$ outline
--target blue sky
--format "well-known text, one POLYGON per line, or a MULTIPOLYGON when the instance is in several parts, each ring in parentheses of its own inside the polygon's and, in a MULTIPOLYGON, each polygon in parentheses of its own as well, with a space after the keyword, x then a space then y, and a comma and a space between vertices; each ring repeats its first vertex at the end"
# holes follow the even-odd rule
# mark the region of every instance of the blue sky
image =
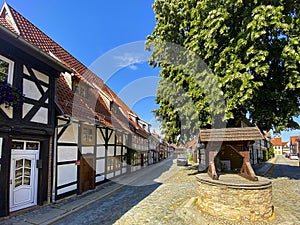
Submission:
MULTIPOLYGON (((87 1, 53 0, 49 1, 33 0, 7 0, 8 5, 9 4, 35 25, 43 31, 80 61, 88 67, 95 65, 99 72, 100 77, 104 79, 110 88, 120 95, 127 104, 132 107, 135 112, 139 114, 141 118, 149 122, 154 123, 154 116, 150 111, 157 107, 154 103, 154 98, 155 90, 158 78, 159 69, 152 69, 145 61, 146 53, 142 53, 142 48, 140 44, 146 40, 147 35, 151 34, 155 25, 155 20, 152 5, 155 0, 115 0, 107 1, 91 0, 87 1), (103 58, 107 58, 110 60, 117 57, 111 53, 117 52, 116 49, 124 49, 124 45, 129 50, 133 48, 136 52, 135 56, 123 54, 121 60, 124 64, 116 68, 116 71, 106 71, 104 67, 99 68, 99 64, 109 66, 103 58)), ((283 141, 288 141, 290 135, 300 135, 300 130, 290 132, 282 132, 283 141)), ((300 123, 300 118, 296 120, 300 123)))
MULTIPOLYGON (((31 0, 26 1, 14 0, 7 0, 7 3, 10 5, 69 52, 80 61, 89 67, 102 56, 114 49, 127 44, 137 42, 143 43, 146 39, 147 35, 150 35, 155 25, 155 20, 152 5, 154 1, 148 0, 133 0, 125 1, 121 0, 105 1, 92 0, 88 1, 72 1, 66 0, 62 1, 54 0, 49 1, 31 0)), ((152 80, 158 80, 158 76, 159 70, 151 68, 145 60, 141 62, 132 61, 130 66, 125 66, 112 74, 98 74, 102 79, 102 75, 108 79, 104 79, 107 84, 111 88, 118 94, 127 86, 137 88, 141 87, 134 87, 135 81, 142 78, 152 77, 152 80)), ((150 111, 157 107, 154 103, 155 88, 152 84, 152 95, 143 93, 143 90, 138 90, 139 100, 132 107, 135 112, 143 119, 149 122, 154 123, 155 121, 154 115, 150 111)), ((144 51, 142 46, 138 51, 144 51)), ((131 60, 128 58, 123 58, 123 60, 131 60)), ((155 123, 154 127, 159 126, 155 123)))

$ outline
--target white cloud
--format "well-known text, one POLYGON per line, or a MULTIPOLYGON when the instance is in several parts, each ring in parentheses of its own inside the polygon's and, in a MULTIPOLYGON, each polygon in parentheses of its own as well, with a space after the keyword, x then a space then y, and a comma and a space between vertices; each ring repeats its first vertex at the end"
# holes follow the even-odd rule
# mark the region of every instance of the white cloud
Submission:
POLYGON ((118 60, 118 66, 122 68, 123 68, 127 67, 133 70, 137 70, 139 68, 135 65, 141 63, 142 63, 146 60, 143 59, 145 58, 144 55, 140 54, 129 53, 125 53, 122 55, 113 57, 116 59, 114 60, 118 60))

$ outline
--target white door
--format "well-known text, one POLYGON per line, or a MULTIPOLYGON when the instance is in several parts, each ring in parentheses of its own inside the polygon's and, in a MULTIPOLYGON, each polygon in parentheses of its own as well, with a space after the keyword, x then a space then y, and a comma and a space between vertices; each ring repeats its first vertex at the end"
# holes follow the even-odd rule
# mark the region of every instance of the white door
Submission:
POLYGON ((36 166, 36 162, 39 156, 39 148, 40 142, 28 141, 13 140, 12 149, 11 162, 10 185, 10 212, 22 209, 28 207, 33 206, 37 204, 37 188, 38 170, 36 166))

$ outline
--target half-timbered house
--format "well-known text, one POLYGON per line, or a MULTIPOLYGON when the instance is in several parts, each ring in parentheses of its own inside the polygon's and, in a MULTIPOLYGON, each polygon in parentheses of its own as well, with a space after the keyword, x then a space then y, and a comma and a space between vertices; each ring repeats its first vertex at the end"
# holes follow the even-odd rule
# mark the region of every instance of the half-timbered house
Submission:
POLYGON ((1 216, 8 215, 10 211, 17 210, 21 208, 43 203, 43 201, 54 202, 58 199, 75 194, 80 194, 107 180, 131 171, 139 169, 149 164, 149 145, 148 138, 150 134, 148 130, 149 124, 140 120, 138 116, 95 74, 10 6, 5 3, 0 13, 1 50, 0 60, 8 65, 9 76, 7 80, 22 89, 25 96, 23 107, 6 109, 1 106, 0 117, 0 167, 0 179, 5 185, 0 187, 0 208, 4 210, 1 216), (8 201, 24 202, 26 194, 35 199, 32 203, 19 207, 9 206, 8 201), (34 184, 34 193, 27 189, 28 183, 34 184), (18 153, 15 159, 14 152, 18 153), (13 187, 22 191, 17 191, 13 187), (24 186, 24 190, 20 189, 24 186))
POLYGON ((6 108, 4 104, 0 104, 0 212, 0 216, 7 216, 10 212, 43 203, 46 199, 50 189, 48 188, 50 167, 49 158, 53 141, 53 137, 55 122, 55 116, 54 112, 55 104, 55 81, 61 72, 70 72, 71 70, 63 64, 48 54, 42 51, 35 45, 27 41, 24 37, 28 32, 19 25, 21 18, 15 11, 6 4, 4 4, 0 13, 0 68, 6 77, 5 81, 12 86, 20 89, 25 96, 23 105, 6 108))

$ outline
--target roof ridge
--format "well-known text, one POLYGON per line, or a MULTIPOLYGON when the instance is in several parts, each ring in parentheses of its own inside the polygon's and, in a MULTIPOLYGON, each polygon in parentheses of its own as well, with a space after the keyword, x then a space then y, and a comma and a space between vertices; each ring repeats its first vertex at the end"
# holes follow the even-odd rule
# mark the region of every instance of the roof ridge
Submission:
MULTIPOLYGON (((74 60, 84 68, 84 69, 88 70, 88 68, 65 49, 44 32, 27 19, 27 18, 22 15, 10 5, 6 4, 11 13, 12 16, 19 30, 19 35, 24 38, 24 39, 40 49, 52 57, 54 57, 50 54, 52 54, 56 57, 68 67, 82 75, 78 70, 70 65, 70 63, 65 61, 60 55, 59 57, 57 52, 62 51, 74 60), (42 48, 32 41, 30 39, 26 33, 22 31, 21 27, 22 23, 20 22, 27 23, 26 26, 30 25, 29 29, 31 29, 37 32, 35 36, 40 36, 43 40, 43 44, 47 44, 47 48, 42 48)), ((34 40, 34 37, 30 37, 33 38, 34 40)))
MULTIPOLYGON (((118 103, 125 113, 130 112, 137 115, 109 86, 105 84, 103 80, 86 66, 65 49, 57 43, 50 37, 31 22, 12 7, 6 3, 4 3, 3 8, 7 8, 18 29, 18 35, 23 39, 56 60, 58 60, 67 67, 74 71, 74 75, 81 80, 83 80, 93 87, 92 84, 95 83, 105 93, 118 103)), ((7 27, 7 24, 5 27, 11 30, 14 27, 7 27)))

